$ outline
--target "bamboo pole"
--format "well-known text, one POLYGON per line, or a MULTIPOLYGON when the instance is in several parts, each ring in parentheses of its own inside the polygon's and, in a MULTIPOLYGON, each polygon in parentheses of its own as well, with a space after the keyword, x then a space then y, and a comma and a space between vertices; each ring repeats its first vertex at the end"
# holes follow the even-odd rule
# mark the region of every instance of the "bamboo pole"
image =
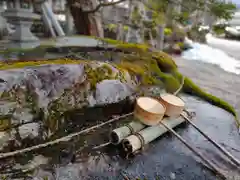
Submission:
MULTIPOLYGON (((148 144, 156 139, 161 136, 168 132, 168 131, 164 126, 159 123, 158 125, 148 127, 138 132, 134 133, 127 137, 122 140, 122 144, 125 152, 129 154, 135 153, 141 149, 143 149, 146 144, 148 144)), ((184 118, 183 118, 179 116, 178 118, 171 118, 169 117, 165 118, 162 120, 168 127, 173 128, 174 128, 185 122, 184 118)))
POLYGON ((110 134, 110 137, 109 138, 111 143, 115 145, 119 144, 122 140, 128 136, 141 130, 147 126, 143 124, 139 121, 134 120, 134 121, 131 122, 126 125, 113 130, 110 134))
POLYGON ((205 163, 209 166, 214 173, 218 174, 221 178, 226 179, 225 175, 219 170, 217 166, 212 163, 212 162, 207 159, 207 157, 206 157, 199 152, 190 144, 184 139, 175 131, 170 127, 167 125, 162 121, 160 121, 160 125, 161 124, 176 137, 187 147, 195 154, 205 163))
POLYGON ((54 13, 53 13, 52 9, 49 5, 49 3, 45 1, 46 2, 43 2, 41 6, 43 6, 42 8, 46 10, 46 12, 52 23, 54 27, 57 32, 58 35, 61 36, 65 36, 65 34, 60 24, 56 18, 54 13))
POLYGON ((56 34, 54 30, 51 22, 47 15, 46 11, 43 7, 42 5, 41 7, 43 20, 49 29, 52 36, 52 37, 56 38, 56 34))
POLYGON ((195 124, 187 117, 183 114, 180 115, 190 124, 202 135, 209 141, 218 149, 225 155, 236 165, 237 165, 238 168, 240 168, 240 161, 229 152, 223 147, 211 138, 206 134, 195 124))

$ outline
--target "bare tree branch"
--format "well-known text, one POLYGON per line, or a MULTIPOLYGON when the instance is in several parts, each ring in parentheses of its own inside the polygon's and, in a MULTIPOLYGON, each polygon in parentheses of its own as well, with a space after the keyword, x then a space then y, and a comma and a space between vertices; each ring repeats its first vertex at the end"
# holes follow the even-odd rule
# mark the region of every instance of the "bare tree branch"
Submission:
POLYGON ((99 11, 101 7, 104 7, 116 5, 123 2, 128 1, 126 0, 118 0, 118 1, 106 3, 102 3, 98 4, 96 8, 92 10, 86 11, 83 12, 86 13, 94 13, 98 11, 98 9, 99 11))

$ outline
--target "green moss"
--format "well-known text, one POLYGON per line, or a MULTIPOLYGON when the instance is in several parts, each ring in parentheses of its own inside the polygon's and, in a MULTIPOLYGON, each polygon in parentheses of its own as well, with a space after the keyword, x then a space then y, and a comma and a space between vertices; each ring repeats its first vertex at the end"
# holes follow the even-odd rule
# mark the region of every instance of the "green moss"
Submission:
POLYGON ((142 85, 162 85, 162 82, 153 76, 152 76, 151 72, 153 71, 149 71, 149 67, 150 68, 146 63, 144 66, 144 64, 129 62, 128 63, 126 59, 125 61, 123 61, 119 64, 116 66, 120 69, 123 69, 127 71, 131 76, 136 76, 140 78, 141 84, 142 85))
MULTIPOLYGON (((138 52, 134 51, 132 52, 136 52, 135 54, 125 55, 124 60, 128 62, 134 62, 135 64, 148 65, 145 63, 155 63, 157 69, 161 68, 160 69, 162 72, 167 73, 174 72, 177 68, 177 66, 173 59, 167 54, 163 52, 151 52, 143 50, 139 50, 138 52)), ((137 48, 139 48, 138 46, 137 48)))
MULTIPOLYGON (((110 31, 116 31, 117 29, 117 25, 115 24, 109 24, 106 26, 106 30, 107 29, 110 31)), ((123 29, 124 31, 128 31, 129 27, 127 26, 123 26, 123 29)))
POLYGON ((113 71, 111 67, 109 67, 111 66, 107 64, 103 64, 100 69, 103 73, 112 75, 113 71))
POLYGON ((11 125, 11 115, 1 115, 0 118, 0 132, 3 131, 4 131, 8 128, 11 127, 12 123, 11 125))
POLYGON ((214 96, 205 92, 192 82, 189 78, 185 78, 185 83, 183 87, 184 88, 184 92, 197 96, 207 101, 212 104, 222 108, 233 114, 236 118, 237 115, 233 107, 226 102, 222 100, 221 99, 214 96))
MULTIPOLYGON (((91 90, 96 88, 96 84, 105 79, 119 79, 124 82, 124 73, 127 71, 131 76, 135 77, 137 76, 140 80, 141 85, 164 85, 167 92, 172 93, 179 89, 183 76, 178 72, 176 63, 174 61, 171 56, 163 52, 151 52, 148 46, 144 44, 132 44, 110 39, 101 39, 110 44, 117 46, 115 47, 124 51, 124 55, 120 63, 108 65, 109 64, 104 64, 101 66, 94 69, 85 61, 74 60, 64 59, 59 59, 51 61, 38 61, 20 62, 6 63, 0 62, 0 70, 10 69, 15 68, 22 68, 30 66, 36 66, 46 64, 75 64, 84 63, 86 64, 85 68, 86 74, 91 86, 91 90), (115 65, 119 72, 120 73, 114 74, 112 70, 111 65, 115 65)), ((201 98, 212 104, 222 108, 233 114, 236 118, 236 121, 239 127, 240 125, 236 113, 233 107, 226 102, 212 95, 207 93, 200 88, 196 85, 188 78, 186 78, 182 91, 184 92, 201 98)))
POLYGON ((158 79, 160 79, 162 83, 163 83, 165 88, 167 92, 172 93, 173 93, 180 87, 180 83, 179 82, 172 74, 168 74, 161 71, 161 68, 159 68, 158 64, 159 63, 152 61, 150 65, 150 67, 151 71, 156 73, 158 79))
POLYGON ((83 61, 79 60, 65 59, 58 59, 54 60, 44 60, 32 61, 22 62, 18 62, 14 61, 6 63, 4 62, 0 62, 0 70, 14 69, 30 67, 38 66, 42 65, 51 64, 74 64, 87 63, 87 61, 81 60, 83 61))
POLYGON ((170 93, 174 93, 175 92, 179 89, 180 85, 180 82, 175 78, 171 75, 165 75, 163 80, 162 80, 165 86, 166 91, 170 93))
POLYGON ((101 82, 102 80, 109 79, 115 79, 115 75, 114 77, 113 72, 110 66, 106 64, 103 65, 96 68, 92 68, 91 65, 87 65, 85 66, 85 70, 87 77, 87 78, 90 83, 91 88, 93 91, 96 87, 97 83, 101 82))
MULTIPOLYGON (((180 86, 179 80, 178 82, 173 75, 169 73, 164 73, 168 71, 170 72, 176 69, 176 66, 170 57, 170 59, 165 59, 156 55, 159 53, 152 53, 148 52, 144 53, 141 53, 138 55, 126 55, 120 64, 118 64, 118 67, 125 69, 129 72, 134 75, 140 76, 141 78, 141 84, 143 85, 164 84, 167 91, 167 92, 172 93, 176 91, 180 86), (165 72, 161 71, 164 70, 165 72), (170 62, 168 63, 165 62, 170 62)), ((162 54, 165 55, 165 53, 162 54)))
POLYGON ((115 24, 109 24, 107 25, 107 29, 109 29, 111 31, 115 31, 117 29, 117 25, 115 24))
MULTIPOLYGON (((177 71, 177 66, 173 59, 167 54, 163 52, 154 52, 140 51, 141 53, 132 55, 126 56, 124 60, 124 64, 123 68, 127 69, 127 70, 136 74, 140 74, 143 78, 142 84, 148 83, 152 84, 156 83, 158 84, 163 83, 167 92, 174 93, 180 87, 183 76, 177 71), (145 72, 151 72, 151 76, 149 73, 142 73, 145 72)), ((184 84, 182 91, 184 92, 201 98, 212 104, 224 109, 234 115, 236 119, 237 125, 240 126, 236 113, 234 109, 231 105, 224 101, 204 91, 196 85, 188 78, 186 78, 184 84)))
POLYGON ((128 31, 129 30, 129 26, 125 26, 123 27, 124 31, 128 31))
POLYGON ((172 57, 167 54, 168 53, 160 52, 154 52, 152 55, 155 60, 156 58, 159 68, 164 72, 172 72, 176 70, 177 69, 177 65, 176 64, 172 58, 172 57))
POLYGON ((112 45, 117 45, 125 43, 122 41, 120 41, 108 38, 102 38, 94 37, 97 39, 103 41, 112 45))
POLYGON ((111 45, 116 45, 116 48, 121 49, 124 51, 131 52, 145 52, 149 50, 149 46, 148 46, 145 44, 140 44, 130 43, 126 43, 122 41, 115 40, 107 38, 96 38, 107 43, 111 45))
POLYGON ((143 69, 140 65, 131 63, 132 62, 122 62, 116 66, 123 69, 124 69, 131 73, 136 74, 138 74, 143 75, 145 72, 144 67, 143 69))
POLYGON ((169 28, 165 28, 164 31, 164 35, 168 36, 172 34, 172 30, 169 28))
POLYGON ((178 42, 177 45, 182 49, 184 49, 184 45, 185 46, 183 42, 178 42))
POLYGON ((121 44, 117 45, 118 50, 119 49, 122 49, 123 51, 132 52, 147 52, 149 50, 149 46, 148 46, 145 44, 121 44))
MULTIPOLYGON (((228 103, 219 98, 208 93, 204 91, 199 87, 192 81, 189 78, 185 77, 184 85, 183 86, 183 90, 185 93, 199 97, 204 100, 210 103, 211 104, 221 108, 224 109, 232 114, 235 118, 237 126, 240 127, 240 123, 237 117, 237 114, 234 108, 228 103)), ((182 75, 178 72, 175 72, 176 79, 182 79, 182 75)))

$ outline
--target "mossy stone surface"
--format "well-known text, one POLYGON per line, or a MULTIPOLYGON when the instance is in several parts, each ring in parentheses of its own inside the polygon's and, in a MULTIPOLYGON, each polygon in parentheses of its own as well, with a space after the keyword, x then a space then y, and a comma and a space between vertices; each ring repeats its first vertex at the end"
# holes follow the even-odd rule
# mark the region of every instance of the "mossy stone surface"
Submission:
MULTIPOLYGON (((100 66, 94 69, 88 67, 89 61, 84 60, 64 59, 58 59, 49 61, 47 60, 38 61, 18 62, 7 63, 1 62, 0 65, 0 70, 29 67, 42 65, 53 64, 78 64, 85 63, 87 77, 90 83, 91 89, 94 89, 97 83, 105 79, 114 79, 119 78, 124 82, 124 72, 128 72, 132 77, 133 79, 137 77, 140 86, 143 85, 164 85, 167 92, 172 93, 176 91, 180 86, 183 76, 178 71, 177 66, 172 57, 167 54, 163 52, 155 51, 151 50, 147 45, 143 44, 132 44, 120 42, 115 40, 107 39, 102 39, 106 42, 110 44, 115 45, 116 49, 122 50, 123 55, 119 62, 113 62, 108 64, 110 65, 105 64, 100 66), (111 67, 115 67, 120 73, 114 74, 111 67)), ((233 107, 226 102, 212 95, 207 93, 195 84, 188 78, 186 76, 182 91, 182 92, 190 94, 201 98, 212 104, 222 108, 233 114, 236 118, 236 113, 233 107)))

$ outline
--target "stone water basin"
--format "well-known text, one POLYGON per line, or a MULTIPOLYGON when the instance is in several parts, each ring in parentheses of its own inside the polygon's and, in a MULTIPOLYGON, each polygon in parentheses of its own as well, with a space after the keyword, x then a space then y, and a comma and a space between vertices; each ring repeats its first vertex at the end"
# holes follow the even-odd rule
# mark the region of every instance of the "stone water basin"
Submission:
MULTIPOLYGON (((118 124, 112 124, 112 125, 101 128, 90 134, 77 138, 72 142, 67 143, 43 150, 39 150, 27 156, 22 157, 29 157, 29 162, 33 162, 37 159, 44 164, 39 166, 30 176, 37 180, 46 177, 49 179, 57 179, 61 180, 68 179, 74 180, 83 179, 123 179, 127 176, 130 179, 173 179, 206 180, 204 179, 213 180, 218 179, 215 175, 208 170, 185 146, 169 133, 159 138, 155 141, 147 146, 143 152, 128 160, 122 158, 118 148, 110 146, 105 147, 95 150, 83 147, 88 145, 92 147, 108 141, 108 131, 120 125, 118 124), (75 149, 73 145, 74 141, 75 149)), ((240 158, 240 145, 239 136, 237 133, 233 117, 221 109, 215 107, 195 98, 184 95, 182 97, 186 102, 187 108, 196 112, 196 116, 193 121, 213 138, 221 144, 228 150, 237 157, 240 158)), ((196 147, 223 171, 228 173, 229 179, 239 178, 238 170, 229 162, 206 140, 201 136, 190 126, 185 124, 176 129, 180 134, 196 147)), ((105 112, 105 114, 110 111, 109 107, 103 111, 103 109, 94 109, 95 115, 91 112, 94 110, 87 110, 88 118, 95 118, 105 112)), ((81 113, 76 117, 81 118, 87 117, 81 113)), ((131 118, 124 120, 124 123, 129 121, 131 118)), ((30 163, 24 167, 31 167, 30 163)), ((116 109, 122 109, 118 105, 116 109)), ((18 157, 20 162, 21 157, 18 157)), ((130 111, 131 108, 126 111, 130 111)))
POLYGON ((97 47, 114 47, 114 45, 107 44, 102 41, 92 37, 84 36, 70 36, 66 37, 61 37, 53 39, 42 39, 39 46, 28 49, 15 49, 11 48, 11 49, 6 48, 10 42, 5 40, 0 42, 0 60, 34 60, 51 59, 64 57, 70 54, 74 51, 77 55, 76 51, 79 52, 84 50, 82 49, 89 49, 97 47))
MULTIPOLYGON (((204 180, 206 179, 211 180, 218 179, 215 175, 208 171, 192 153, 180 142, 172 135, 170 133, 152 143, 140 154, 130 160, 124 160, 116 155, 108 155, 108 154, 101 156, 96 160, 92 157, 87 158, 87 162, 77 163, 72 163, 65 166, 61 166, 55 169, 58 179, 123 179, 123 175, 125 175, 132 179, 138 178, 143 179, 180 179, 184 180, 187 179, 192 180, 197 179, 204 180)), ((183 96, 189 110, 193 110, 197 113, 194 122, 213 138, 224 146, 228 150, 237 157, 240 158, 240 145, 239 136, 237 133, 233 117, 224 111, 195 98, 187 96, 183 96)), ((224 158, 212 145, 196 132, 191 126, 184 125, 176 129, 178 132, 191 143, 194 145, 223 171, 228 171, 229 179, 239 178, 238 170, 228 162, 224 158)))
MULTIPOLYGON (((173 136, 169 133, 148 145, 142 153, 129 160, 123 159, 120 155, 119 149, 111 146, 93 150, 90 148, 108 141, 108 134, 110 130, 118 126, 131 120, 130 118, 116 124, 112 124, 85 135, 75 138, 71 141, 48 148, 42 149, 2 161, 0 167, 0 174, 4 176, 6 175, 11 179, 57 179, 61 180, 66 179, 70 180, 89 179, 123 179, 127 176, 130 179, 174 179, 203 180, 205 179, 210 180, 219 179, 199 162, 199 160, 173 136)), ((210 105, 198 99, 189 96, 183 95, 189 109, 195 111, 197 116, 194 120, 202 129, 227 148, 231 153, 240 158, 240 145, 239 136, 236 129, 233 117, 223 110, 210 105)), ((105 121, 113 115, 123 114, 131 111, 133 107, 128 103, 118 104, 110 107, 106 106, 94 107, 83 109, 79 112, 70 113, 68 118, 75 119, 74 123, 69 123, 53 137, 53 139, 82 129, 99 122, 105 121)), ((183 125, 176 130, 191 143, 193 143, 198 149, 209 157, 218 167, 224 171, 228 171, 229 179, 233 176, 238 178, 236 169, 219 154, 217 150, 195 131, 194 129, 187 125, 183 125)), ((28 138, 24 146, 30 146, 35 142, 28 138)), ((34 129, 37 127, 32 124, 29 129, 34 129)), ((13 145, 8 151, 15 150, 13 145)), ((7 138, 1 132, 2 139, 7 138)), ((56 53, 51 54, 52 57, 56 57, 56 53)), ((44 57, 40 55, 39 59, 44 57)))

